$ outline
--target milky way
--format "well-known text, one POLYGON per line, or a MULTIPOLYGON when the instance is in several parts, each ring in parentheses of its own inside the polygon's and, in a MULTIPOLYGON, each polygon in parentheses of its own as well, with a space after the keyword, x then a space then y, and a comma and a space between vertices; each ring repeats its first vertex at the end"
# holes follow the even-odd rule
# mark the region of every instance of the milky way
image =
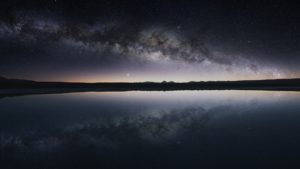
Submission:
MULTIPOLYGON (((13 6, 0 19, 0 52, 1 56, 0 71, 2 76, 40 80, 85 81, 160 81, 165 80, 172 81, 227 80, 277 78, 292 78, 299 77, 298 65, 299 61, 298 54, 299 40, 292 36, 299 34, 298 27, 292 21, 286 20, 292 13, 280 13, 281 19, 278 23, 270 23, 266 26, 260 20, 267 20, 265 13, 243 13, 253 9, 263 12, 256 8, 260 4, 251 4, 250 8, 243 9, 243 4, 237 4, 239 8, 230 8, 217 3, 187 4, 181 8, 180 3, 173 5, 174 9, 168 9, 168 3, 149 6, 146 2, 142 6, 123 4, 106 4, 113 11, 94 12, 105 7, 100 7, 93 3, 97 7, 80 9, 81 3, 75 1, 76 7, 66 8, 66 4, 55 1, 46 5, 47 10, 35 7, 45 7, 40 4, 32 3, 34 7, 28 8, 21 5, 17 7, 13 6), (276 30, 266 29, 271 26, 279 26, 283 20, 287 26, 276 30), (134 16, 130 10, 145 9, 137 12, 141 16, 134 16), (183 14, 178 14, 178 10, 182 10, 183 14), (87 18, 78 15, 84 13, 87 18), (195 4, 199 11, 193 9, 195 4), (116 13, 123 10, 123 14, 116 13), (78 9, 77 14, 72 12, 78 9), (294 30, 289 30, 292 25, 294 30)), ((282 2, 278 1, 271 6, 270 10, 276 7, 282 2)))

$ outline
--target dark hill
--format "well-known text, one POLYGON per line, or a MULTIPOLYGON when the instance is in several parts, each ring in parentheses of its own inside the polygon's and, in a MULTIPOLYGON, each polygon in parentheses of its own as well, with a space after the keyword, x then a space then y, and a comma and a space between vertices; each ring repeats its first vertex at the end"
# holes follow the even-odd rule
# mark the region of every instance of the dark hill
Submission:
POLYGON ((146 91, 158 91, 181 90, 285 90, 300 91, 300 79, 285 79, 263 80, 257 80, 235 81, 219 81, 197 82, 178 83, 172 82, 164 82, 160 83, 152 82, 146 82, 128 83, 124 82, 116 83, 84 83, 50 82, 37 82, 28 80, 16 79, 7 79, 0 76, 0 89, 4 90, 7 89, 24 90, 26 89, 44 91, 51 90, 58 91, 56 90, 63 91, 131 91, 135 90, 146 91))
POLYGON ((5 78, 0 76, 0 83, 1 83, 0 86, 5 83, 10 84, 25 83, 30 83, 35 82, 30 80, 16 79, 11 79, 5 78))

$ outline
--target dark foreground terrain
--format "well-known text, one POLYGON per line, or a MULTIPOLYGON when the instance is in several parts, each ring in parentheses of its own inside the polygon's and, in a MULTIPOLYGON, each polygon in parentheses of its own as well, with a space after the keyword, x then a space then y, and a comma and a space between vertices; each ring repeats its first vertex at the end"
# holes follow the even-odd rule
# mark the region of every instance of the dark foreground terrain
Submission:
POLYGON ((188 82, 184 83, 166 82, 156 83, 158 82, 138 82, 134 83, 120 82, 109 83, 111 82, 103 83, 83 83, 61 82, 40 82, 27 80, 13 79, 9 79, 0 77, 0 94, 3 95, 37 94, 56 93, 76 92, 83 91, 161 91, 184 90, 267 90, 290 91, 300 91, 300 79, 285 79, 263 80, 256 80, 234 81, 228 81, 188 82))

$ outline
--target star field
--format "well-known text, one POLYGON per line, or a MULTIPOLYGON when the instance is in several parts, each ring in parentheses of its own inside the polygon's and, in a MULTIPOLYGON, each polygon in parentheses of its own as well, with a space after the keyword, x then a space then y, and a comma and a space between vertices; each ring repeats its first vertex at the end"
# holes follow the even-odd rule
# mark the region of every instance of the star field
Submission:
POLYGON ((34 1, 6 1, 1 2, 0 25, 0 68, 1 76, 49 81, 86 81, 90 82, 101 81, 180 81, 225 80, 284 78, 296 78, 300 76, 299 65, 300 30, 298 20, 300 16, 296 4, 284 1, 200 1, 191 1, 187 2, 177 1, 96 1, 75 1, 71 3, 64 1, 57 0, 44 2, 34 1))

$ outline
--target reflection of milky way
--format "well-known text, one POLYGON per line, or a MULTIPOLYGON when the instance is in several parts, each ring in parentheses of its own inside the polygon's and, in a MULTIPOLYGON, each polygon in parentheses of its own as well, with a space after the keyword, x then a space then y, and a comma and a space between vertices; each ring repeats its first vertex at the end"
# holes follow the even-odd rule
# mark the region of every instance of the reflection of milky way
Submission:
MULTIPOLYGON (((0 128, 0 158, 1 164, 9 164, 6 166, 31 166, 27 168, 46 168, 43 166, 64 166, 61 168, 75 168, 80 163, 101 166, 105 164, 118 168, 125 164, 134 164, 138 161, 144 161, 150 165, 153 158, 161 159, 161 163, 170 164, 166 159, 170 157, 172 164, 179 164, 183 158, 189 157, 182 161, 198 162, 202 160, 207 163, 207 158, 214 161, 216 157, 224 160, 224 155, 231 151, 230 158, 244 153, 249 154, 253 157, 257 157, 257 151, 278 150, 278 143, 290 143, 297 146, 298 135, 299 104, 299 94, 294 92, 230 91, 186 91, 182 92, 129 92, 95 93, 81 93, 14 97, 1 99, 0 128), (292 134, 296 138, 290 139, 285 139, 292 134), (17 160, 19 163, 10 163, 17 160)), ((285 148, 284 153, 291 153, 290 148, 285 148)), ((291 146, 294 153, 296 146, 291 146)))
POLYGON ((146 113, 146 115, 127 116, 96 121, 85 124, 81 124, 70 128, 54 130, 52 132, 46 133, 36 130, 32 131, 28 130, 16 136, 9 134, 8 135, 4 134, 0 136, 0 146, 2 150, 8 147, 15 147, 21 150, 29 149, 28 151, 50 149, 61 146, 64 144, 72 142, 79 145, 84 144, 89 144, 102 147, 118 146, 141 140, 150 142, 173 141, 180 139, 180 135, 198 130, 205 126, 205 123, 210 119, 213 114, 200 107, 201 108, 191 108, 180 110, 173 110, 169 112, 165 112, 146 113))

